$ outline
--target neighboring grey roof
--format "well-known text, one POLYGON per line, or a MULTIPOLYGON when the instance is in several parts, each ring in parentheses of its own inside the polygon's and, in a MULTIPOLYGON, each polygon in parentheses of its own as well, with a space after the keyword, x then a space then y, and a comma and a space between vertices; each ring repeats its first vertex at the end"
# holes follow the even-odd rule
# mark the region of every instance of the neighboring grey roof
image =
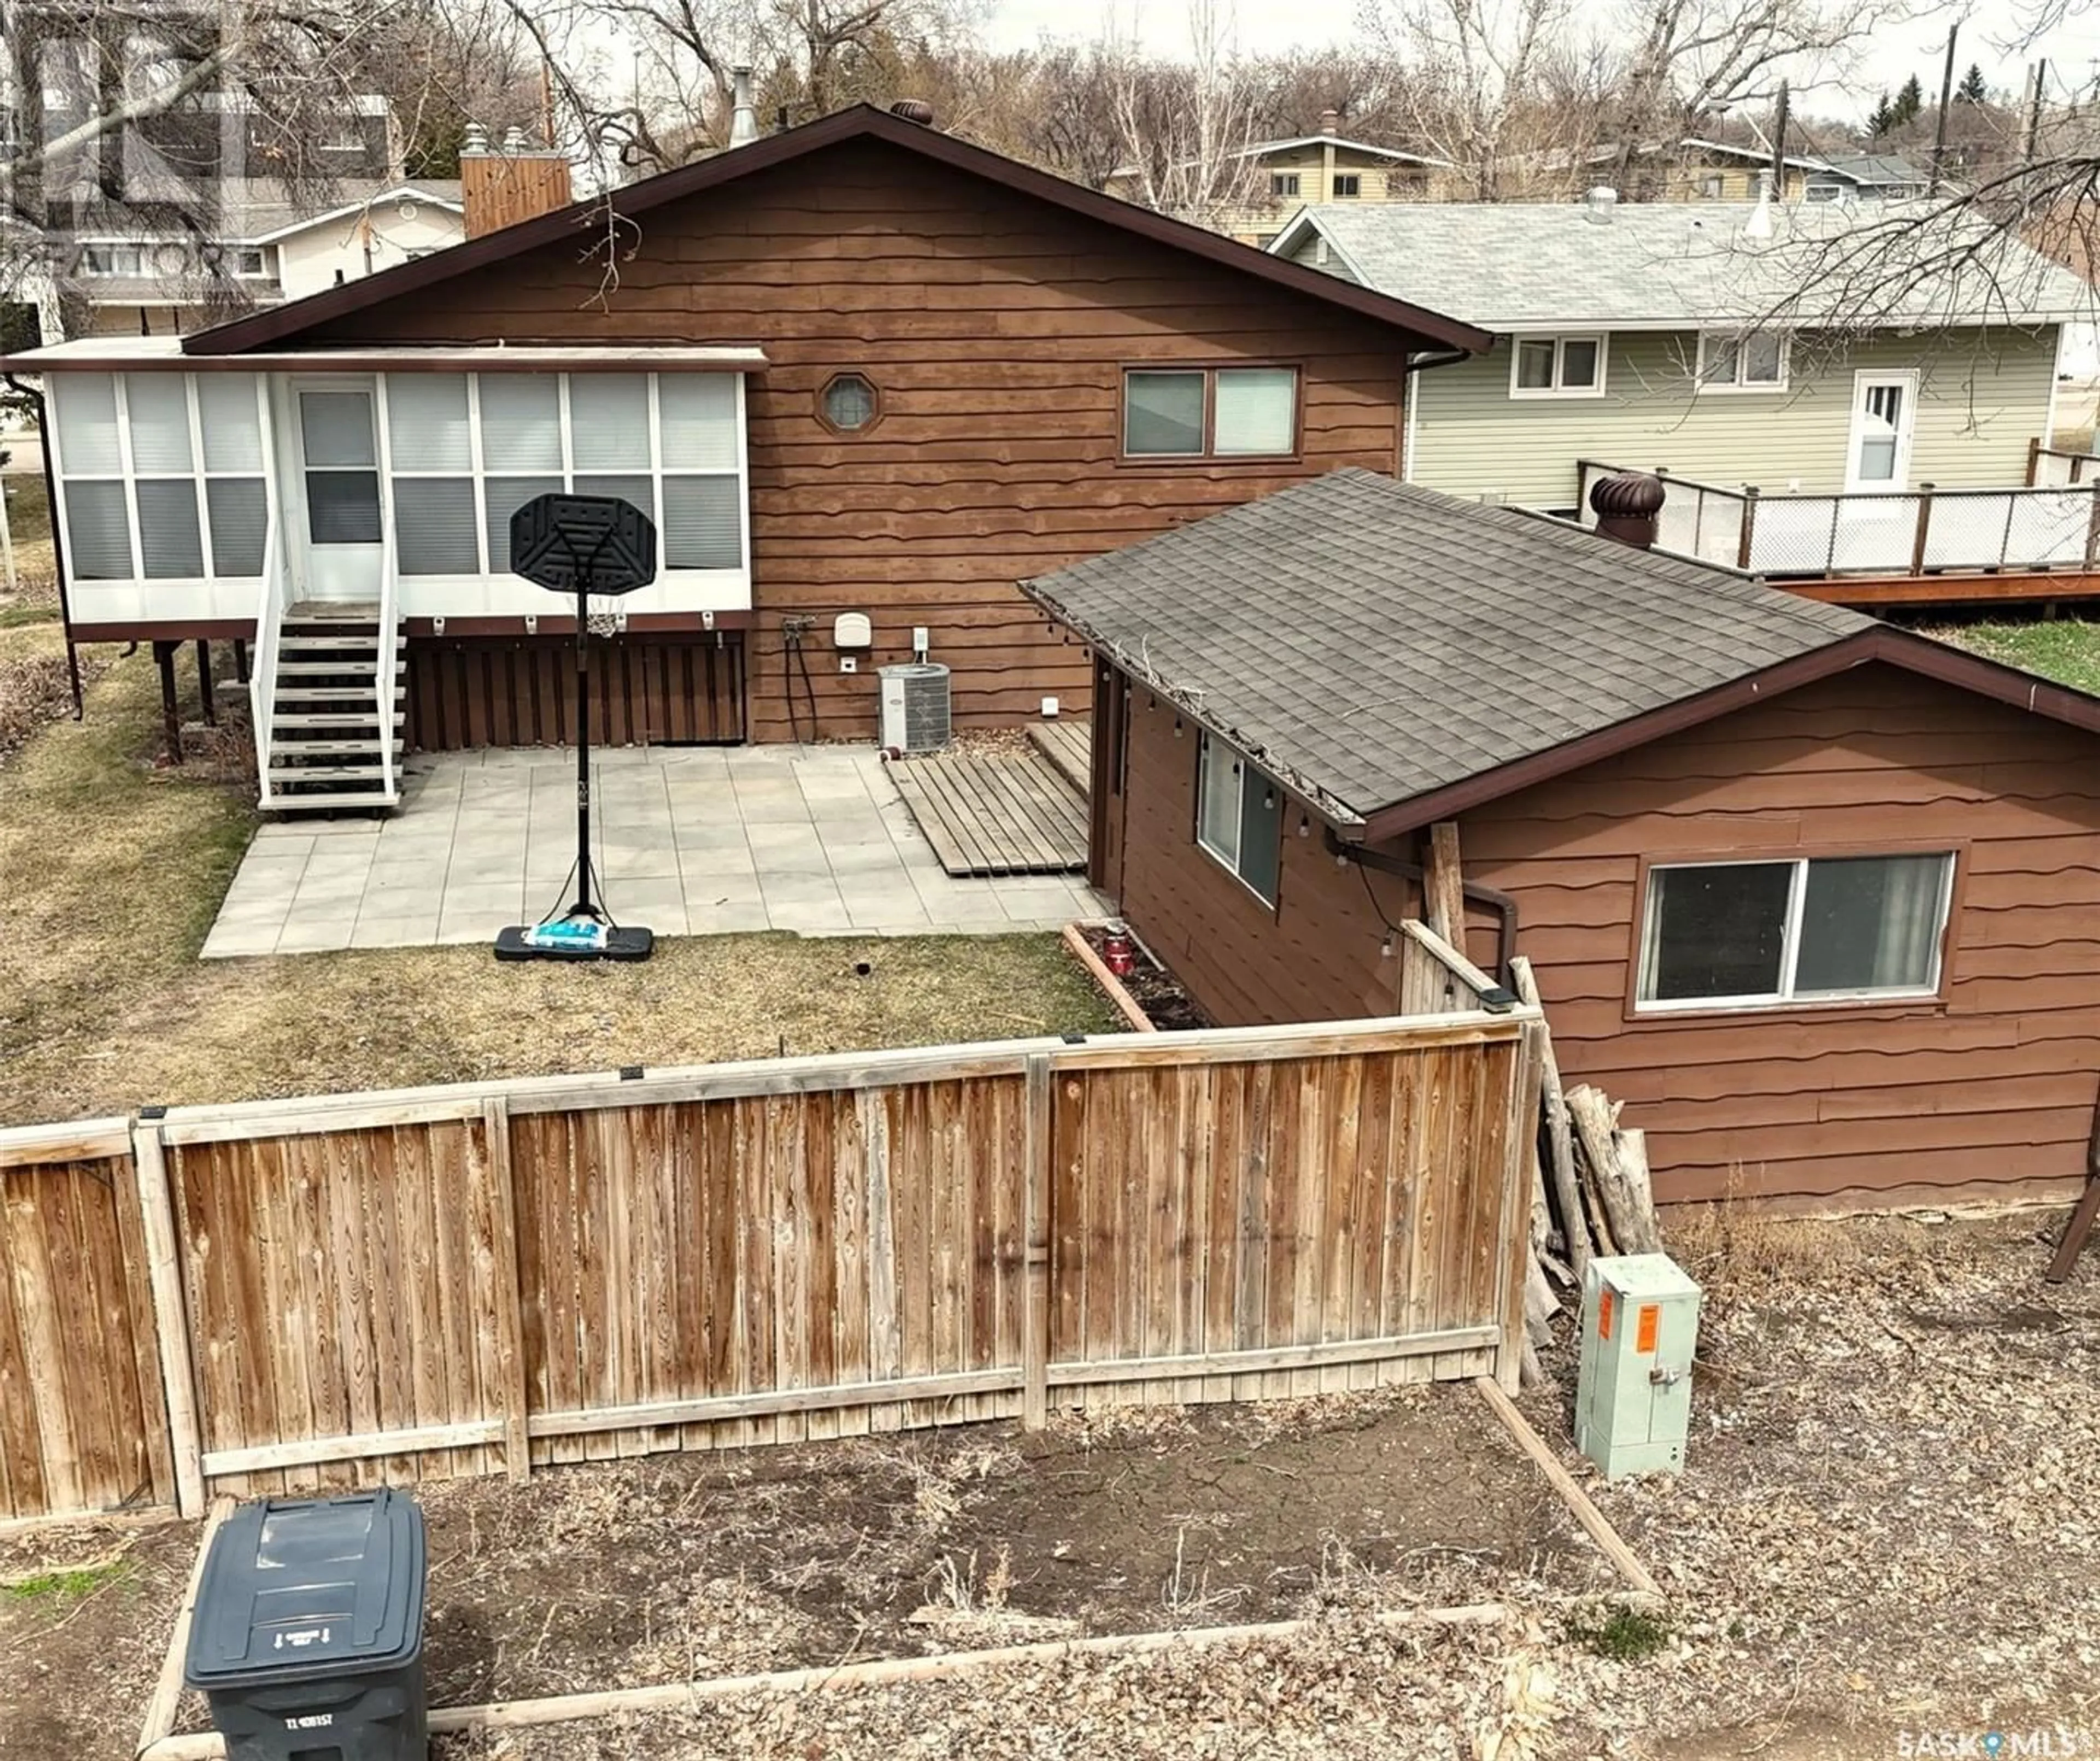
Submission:
POLYGON ((2094 292, 2077 277, 2017 240, 1916 204, 1877 203, 1866 215, 1836 204, 1780 205, 1762 211, 1771 236, 1745 231, 1761 210, 1752 204, 1619 201, 1608 223, 1596 220, 1586 204, 1326 204, 1304 207, 1268 248, 1293 257, 1317 229, 1364 285, 1493 330, 1507 331, 1578 324, 1617 328, 1754 320, 1867 327, 2032 324, 2093 320, 2094 292))
POLYGON ((1829 169, 1851 181, 1866 187, 1924 185, 1929 181, 1926 174, 1900 157, 1891 155, 1860 155, 1830 157, 1826 162, 1829 169))
MULTIPOLYGON (((1430 167, 1449 168, 1451 161, 1360 142, 1338 136, 1317 135, 1259 141, 1231 153, 1233 158, 1259 157, 1266 154, 1317 146, 1352 151, 1396 162, 1430 167)), ((1127 162, 1112 168, 1109 177, 1132 177, 1141 169, 1136 162, 1127 162)), ((1193 158, 1176 161, 1180 165, 1195 164, 1193 158)))
POLYGON ((1024 589, 1084 639, 1321 806, 1359 819, 1876 629, 1869 617, 1520 512, 1474 504, 1348 469, 1024 584, 1024 589))

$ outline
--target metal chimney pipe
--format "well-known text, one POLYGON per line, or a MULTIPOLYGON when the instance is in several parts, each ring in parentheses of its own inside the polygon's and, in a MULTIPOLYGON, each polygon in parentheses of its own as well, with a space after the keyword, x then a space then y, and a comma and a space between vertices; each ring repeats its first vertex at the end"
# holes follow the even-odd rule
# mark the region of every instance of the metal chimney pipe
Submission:
POLYGON ((731 148, 752 143, 760 138, 753 95, 753 69, 747 65, 732 68, 733 106, 728 143, 731 148))

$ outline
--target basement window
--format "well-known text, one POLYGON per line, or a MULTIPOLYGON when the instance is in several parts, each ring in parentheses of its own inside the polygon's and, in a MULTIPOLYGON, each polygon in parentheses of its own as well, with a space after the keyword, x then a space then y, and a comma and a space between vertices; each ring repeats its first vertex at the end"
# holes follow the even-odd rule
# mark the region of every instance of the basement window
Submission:
POLYGON ((1282 792, 1274 781, 1224 743, 1207 734, 1198 742, 1197 842, 1267 904, 1273 907, 1277 898, 1282 818, 1282 792))
POLYGON ((1953 867, 1951 854, 1931 853, 1658 866, 1648 870, 1637 1000, 1642 1010, 1782 1004, 1934 995, 1939 985, 1953 867))

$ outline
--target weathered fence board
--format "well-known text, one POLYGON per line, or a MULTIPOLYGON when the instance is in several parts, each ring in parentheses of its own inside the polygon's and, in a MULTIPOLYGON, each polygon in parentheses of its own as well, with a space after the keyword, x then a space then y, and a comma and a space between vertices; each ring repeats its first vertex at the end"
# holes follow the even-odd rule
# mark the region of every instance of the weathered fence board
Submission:
POLYGON ((1061 1042, 1045 1040, 687 1070, 205 1109, 0 1138, 0 1516, 205 1497, 495 1472, 650 1452, 835 1437, 1016 1415, 1039 1423, 1049 1406, 1253 1398, 1513 1370, 1522 1317, 1513 1274, 1528 1206, 1535 1011, 1061 1042))
POLYGON ((90 1132, 68 1141, 50 1139, 41 1152, 62 1159, 32 1161, 24 1154, 0 1154, 0 1520, 167 1503, 174 1494, 150 1295, 128 1183, 131 1173, 121 1135, 90 1132))

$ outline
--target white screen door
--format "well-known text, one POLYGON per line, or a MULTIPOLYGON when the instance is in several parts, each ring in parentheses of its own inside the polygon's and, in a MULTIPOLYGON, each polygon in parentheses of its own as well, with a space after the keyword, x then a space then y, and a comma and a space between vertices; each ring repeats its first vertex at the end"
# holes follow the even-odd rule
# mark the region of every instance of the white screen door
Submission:
POLYGON ((1855 375, 1846 486, 1848 492, 1906 489, 1917 383, 1915 373, 1855 375))
POLYGON ((373 390, 369 385, 337 381, 303 384, 296 388, 298 435, 304 516, 302 524, 307 558, 307 591, 315 598, 355 601, 379 599, 382 566, 382 510, 373 390))

